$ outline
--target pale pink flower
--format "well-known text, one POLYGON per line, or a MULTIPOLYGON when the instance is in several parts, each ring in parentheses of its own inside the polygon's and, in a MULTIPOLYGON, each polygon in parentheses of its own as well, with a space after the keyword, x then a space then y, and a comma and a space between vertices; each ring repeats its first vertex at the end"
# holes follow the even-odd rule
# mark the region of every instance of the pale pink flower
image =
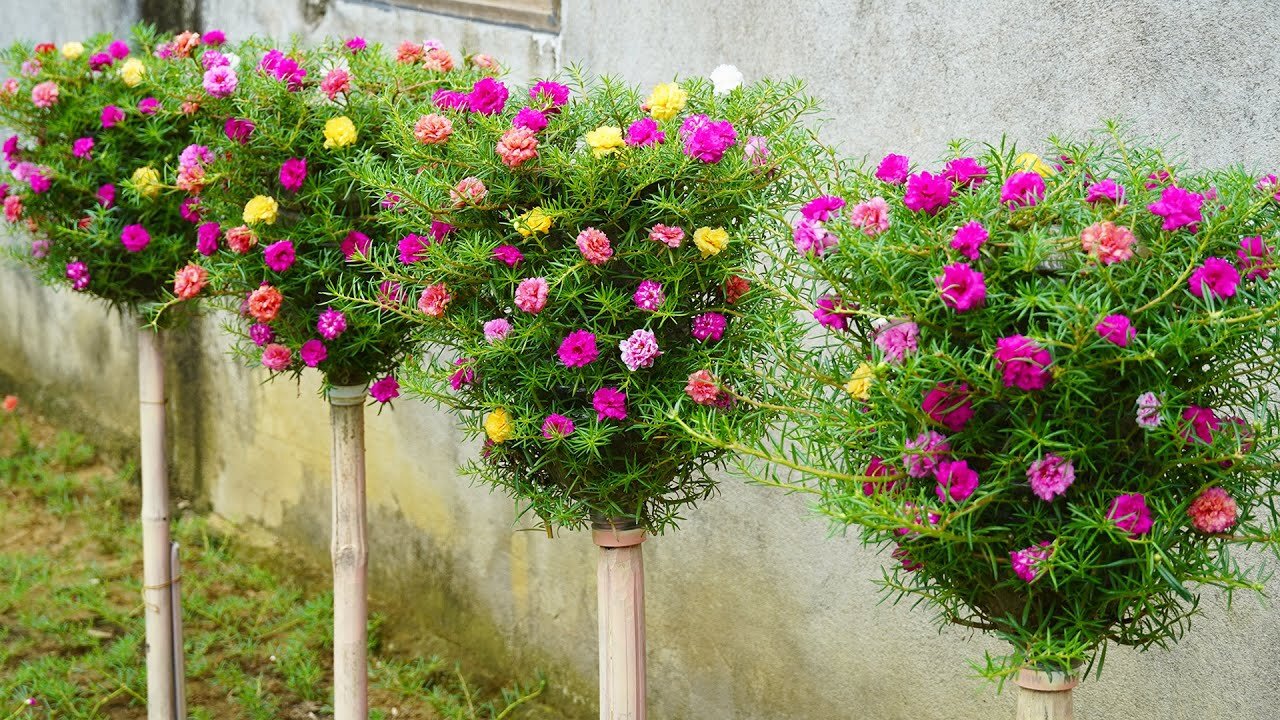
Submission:
POLYGON ((890 225, 888 202, 882 197, 878 196, 854 206, 851 211, 851 220, 854 225, 860 227, 865 235, 874 236, 887 230, 890 225))

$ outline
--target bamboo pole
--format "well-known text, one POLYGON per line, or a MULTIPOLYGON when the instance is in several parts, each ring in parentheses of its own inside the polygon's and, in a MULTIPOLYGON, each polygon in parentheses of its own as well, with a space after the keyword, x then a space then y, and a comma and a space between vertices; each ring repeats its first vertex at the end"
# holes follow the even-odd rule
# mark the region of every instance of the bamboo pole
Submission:
POLYGON ((186 720, 184 636, 181 595, 182 575, 180 561, 180 545, 176 541, 171 544, 170 566, 171 582, 171 598, 173 637, 172 641, 173 651, 175 709, 175 717, 179 720, 186 720))
POLYGON ((143 587, 145 622, 148 720, 172 720, 176 717, 174 672, 173 611, 171 588, 170 526, 165 429, 164 367, 158 334, 144 327, 138 331, 139 395, 140 408, 142 497, 141 518, 143 536, 144 582, 143 587))
POLYGON ((329 391, 333 445, 332 454, 332 555, 334 579, 334 720, 368 720, 367 681, 367 560, 364 419, 365 385, 353 386, 334 386, 329 391))
POLYGON ((646 667, 643 557, 641 544, 645 539, 645 531, 628 520, 606 519, 593 522, 593 540, 599 548, 597 571, 598 597, 600 719, 605 720, 646 720, 646 667))
POLYGON ((1073 689, 1078 683, 1077 678, 1058 673, 1053 673, 1024 668, 1019 673, 1015 681, 1019 687, 1018 694, 1016 720, 1073 720, 1073 689))

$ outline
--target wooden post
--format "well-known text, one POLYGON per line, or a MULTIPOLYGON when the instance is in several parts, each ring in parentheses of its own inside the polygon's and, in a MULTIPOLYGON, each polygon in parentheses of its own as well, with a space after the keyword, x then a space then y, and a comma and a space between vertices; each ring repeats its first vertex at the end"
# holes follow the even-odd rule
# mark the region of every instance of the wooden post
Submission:
POLYGON ((1015 681, 1019 687, 1016 720, 1073 720, 1072 690, 1079 683, 1077 678, 1056 672, 1046 672, 1024 668, 1019 673, 1015 681))
POLYGON ((332 540, 331 549, 334 577, 334 720, 368 720, 367 681, 367 599, 366 586, 367 566, 364 410, 366 386, 354 386, 334 386, 329 391, 333 443, 332 456, 332 540))
POLYGON ((645 531, 628 520, 605 519, 593 521, 593 539, 599 550, 597 574, 598 596, 600 719, 605 720, 647 720, 647 694, 643 559, 641 543, 645 540, 645 531))
POLYGON ((138 333, 138 349, 140 405, 143 559, 143 590, 145 623, 148 720, 172 720, 176 719, 174 669, 173 620, 169 502, 165 432, 164 368, 158 333, 143 327, 138 333))
POLYGON ((173 656, 175 707, 175 717, 179 720, 186 720, 184 637, 181 594, 182 575, 180 561, 180 544, 174 541, 171 546, 170 568, 171 584, 171 599, 173 634, 172 644, 174 649, 173 656))

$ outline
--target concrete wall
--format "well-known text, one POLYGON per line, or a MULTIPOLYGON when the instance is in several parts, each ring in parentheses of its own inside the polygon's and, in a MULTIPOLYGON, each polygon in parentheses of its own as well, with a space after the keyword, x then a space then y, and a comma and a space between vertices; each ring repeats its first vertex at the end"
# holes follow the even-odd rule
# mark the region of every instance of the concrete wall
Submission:
MULTIPOLYGON (((765 73, 805 77, 829 110, 825 135, 852 155, 903 152, 922 159, 935 157, 954 136, 996 141, 1001 131, 1027 143, 1054 131, 1081 132, 1108 116, 1126 116, 1139 133, 1177 135, 1175 147, 1194 162, 1280 168, 1280 85, 1273 82, 1280 49, 1280 20, 1272 3, 1196 2, 826 2, 561 0, 561 31, 549 33, 344 0, 203 0, 204 23, 234 34, 360 34, 389 42, 428 37, 505 58, 519 79, 574 61, 646 84, 732 62, 753 78, 765 73)), ((965 663, 1000 646, 964 631, 935 632, 926 611, 880 605, 871 584, 883 561, 811 516, 802 500, 726 479, 722 495, 691 514, 678 533, 648 542, 651 716, 659 718, 974 720, 1012 716, 1012 700, 973 678, 965 663)), ((460 445, 448 418, 408 399, 368 422, 373 589, 393 612, 391 641, 425 651, 444 647, 486 662, 499 674, 537 667, 547 670, 567 717, 592 717, 595 652, 593 547, 583 533, 549 539, 519 529, 512 502, 458 478, 451 469, 476 448, 460 445), (420 637, 426 627, 444 638, 420 637)), ((235 367, 221 355, 223 343, 213 318, 169 340, 176 449, 182 486, 232 521, 259 527, 323 560, 327 553, 328 439, 323 405, 312 386, 260 385, 261 374, 235 367)), ((1254 597, 1240 597, 1232 611, 1210 600, 1195 631, 1172 652, 1110 652, 1105 679, 1077 692, 1080 716, 1165 720, 1273 717, 1280 698, 1274 647, 1280 640, 1280 614, 1254 597)), ((134 426, 133 352, 127 324, 81 299, 40 291, 12 270, 0 270, 0 393, 16 387, 39 405, 128 436, 134 426)))

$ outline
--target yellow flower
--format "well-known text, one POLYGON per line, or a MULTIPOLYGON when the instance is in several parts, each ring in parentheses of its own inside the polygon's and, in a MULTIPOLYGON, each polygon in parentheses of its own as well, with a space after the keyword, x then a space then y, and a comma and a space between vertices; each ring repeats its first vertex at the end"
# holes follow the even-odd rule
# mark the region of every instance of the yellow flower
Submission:
POLYGON ((68 60, 75 60, 82 56, 85 48, 82 43, 73 41, 64 44, 61 48, 61 54, 68 60))
POLYGON ((623 135, 621 128, 613 126, 601 126, 595 130, 587 132, 585 137, 587 144, 591 147, 594 156, 599 157, 616 152, 624 147, 623 135))
POLYGON ((849 381, 845 384, 844 389, 852 396, 857 399, 865 401, 869 399, 870 395, 870 388, 875 375, 874 368, 870 365, 866 363, 862 363, 856 368, 849 381))
POLYGON ((517 218, 513 224, 516 230, 524 237, 528 237, 537 233, 548 233, 552 225, 552 218, 539 207, 535 207, 517 218))
POLYGON ((274 223, 277 217, 278 205, 274 199, 268 196, 257 195, 247 202, 243 211, 243 220, 246 224, 251 225, 263 222, 269 225, 274 223))
POLYGON ((721 252, 729 245, 729 234, 722 228, 700 227, 694 231, 693 242, 701 252, 704 258, 721 252))
POLYGON ((687 93, 679 84, 672 82, 657 85, 645 103, 650 115, 657 120, 665 120, 674 117, 685 107, 688 97, 687 93))
POLYGON ((1039 156, 1033 153, 1022 153, 1016 157, 1014 163, 1021 170, 1035 172, 1043 177, 1047 177, 1055 173, 1054 169, 1043 161, 1039 156))
POLYGON ((131 180, 139 194, 151 199, 155 199, 159 194, 162 188, 159 173, 153 168, 149 166, 145 166, 137 169, 132 173, 131 180))
POLYGON ((357 132, 353 122, 346 115, 327 120, 324 130, 325 141, 324 145, 325 149, 342 148, 355 143, 357 136, 357 132))
POLYGON ((141 83, 146 73, 146 67, 141 60, 134 58, 127 58, 121 65, 117 73, 126 86, 135 87, 141 83))
POLYGON ((489 413, 486 417, 483 424, 488 439, 496 444, 500 444, 507 440, 513 435, 514 427, 511 416, 505 409, 500 407, 489 413))

